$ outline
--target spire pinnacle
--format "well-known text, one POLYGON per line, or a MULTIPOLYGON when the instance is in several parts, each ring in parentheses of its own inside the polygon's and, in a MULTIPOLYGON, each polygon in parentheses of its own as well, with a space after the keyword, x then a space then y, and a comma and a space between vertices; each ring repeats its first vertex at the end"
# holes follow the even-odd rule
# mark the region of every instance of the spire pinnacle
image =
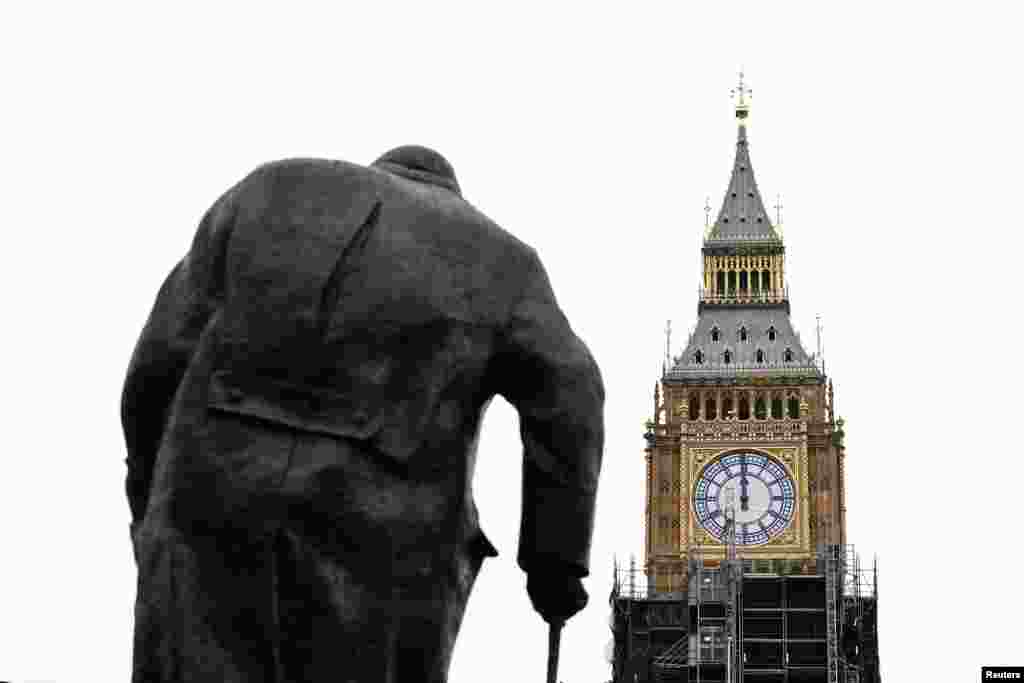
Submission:
POLYGON ((758 190, 751 165, 747 135, 747 117, 749 112, 751 89, 746 86, 745 75, 741 70, 737 87, 732 90, 733 97, 737 100, 735 105, 738 122, 735 159, 729 185, 718 217, 710 228, 705 228, 705 246, 724 246, 728 243, 751 242, 771 243, 778 246, 781 239, 772 226, 769 213, 758 190))
POLYGON ((746 97, 752 95, 752 90, 744 84, 744 73, 741 67, 739 74, 739 79, 738 86, 731 91, 734 98, 736 98, 735 115, 740 122, 742 124, 749 114, 750 105, 746 97))
MULTIPOLYGON (((670 349, 671 345, 671 320, 667 320, 665 333, 666 337, 665 360, 666 364, 669 364, 671 361, 670 349)), ((656 389, 657 392, 657 386, 656 389)))

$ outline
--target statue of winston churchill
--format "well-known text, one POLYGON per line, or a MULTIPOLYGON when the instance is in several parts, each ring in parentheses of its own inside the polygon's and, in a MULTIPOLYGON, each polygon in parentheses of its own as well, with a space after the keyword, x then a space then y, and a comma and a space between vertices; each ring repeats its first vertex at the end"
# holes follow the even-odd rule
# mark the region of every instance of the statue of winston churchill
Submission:
POLYGON ((368 168, 340 161, 290 160, 263 165, 224 194, 204 215, 189 251, 162 285, 131 360, 120 407, 128 454, 127 492, 132 516, 131 535, 138 569, 133 682, 444 682, 466 602, 483 559, 498 554, 480 529, 471 487, 481 415, 494 395, 504 396, 519 412, 524 458, 518 565, 527 573, 527 591, 536 610, 550 623, 567 619, 583 608, 603 439, 603 387, 597 364, 561 313, 538 255, 462 199, 452 167, 435 151, 413 146, 391 150, 368 168))

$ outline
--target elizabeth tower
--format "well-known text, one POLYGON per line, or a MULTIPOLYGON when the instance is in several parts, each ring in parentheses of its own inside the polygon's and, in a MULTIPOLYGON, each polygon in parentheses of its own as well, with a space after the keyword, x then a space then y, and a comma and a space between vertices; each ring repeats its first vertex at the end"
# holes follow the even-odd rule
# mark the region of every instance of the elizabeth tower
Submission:
POLYGON ((750 112, 749 93, 740 80, 735 107, 737 141, 731 176, 717 217, 706 225, 702 249, 703 273, 697 304, 697 321, 681 355, 668 362, 654 392, 654 418, 647 423, 645 569, 651 590, 662 592, 685 591, 688 560, 698 556, 704 564, 714 566, 726 555, 726 516, 734 518, 736 548, 753 572, 786 574, 812 570, 820 544, 846 544, 843 469, 844 453, 842 423, 833 413, 833 391, 820 357, 807 353, 790 319, 790 294, 786 280, 785 248, 781 233, 766 210, 752 168, 747 131, 750 112))

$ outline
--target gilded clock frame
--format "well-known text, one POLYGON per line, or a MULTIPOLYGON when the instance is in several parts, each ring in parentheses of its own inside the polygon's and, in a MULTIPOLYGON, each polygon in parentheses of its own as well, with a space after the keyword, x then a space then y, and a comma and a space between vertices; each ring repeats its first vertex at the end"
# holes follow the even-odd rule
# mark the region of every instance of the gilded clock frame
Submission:
POLYGON ((795 483, 797 491, 793 518, 788 528, 767 543, 754 546, 739 546, 738 551, 744 559, 804 559, 814 556, 809 517, 810 504, 808 459, 806 446, 757 446, 750 444, 731 444, 727 446, 694 448, 684 448, 680 476, 687 496, 680 496, 680 518, 686 520, 685 531, 687 541, 683 543, 683 548, 692 547, 709 559, 722 559, 725 555, 725 545, 700 525, 692 508, 693 488, 702 470, 713 461, 731 453, 750 452, 771 456, 781 464, 795 483))

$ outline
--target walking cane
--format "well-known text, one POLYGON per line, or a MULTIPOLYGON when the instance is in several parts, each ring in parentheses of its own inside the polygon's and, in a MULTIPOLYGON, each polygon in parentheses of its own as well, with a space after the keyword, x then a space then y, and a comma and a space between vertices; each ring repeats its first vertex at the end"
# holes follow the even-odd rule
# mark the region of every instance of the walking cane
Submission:
POLYGON ((557 673, 561 630, 564 624, 564 620, 551 620, 549 627, 548 660, 547 679, 547 683, 557 683, 557 673))

